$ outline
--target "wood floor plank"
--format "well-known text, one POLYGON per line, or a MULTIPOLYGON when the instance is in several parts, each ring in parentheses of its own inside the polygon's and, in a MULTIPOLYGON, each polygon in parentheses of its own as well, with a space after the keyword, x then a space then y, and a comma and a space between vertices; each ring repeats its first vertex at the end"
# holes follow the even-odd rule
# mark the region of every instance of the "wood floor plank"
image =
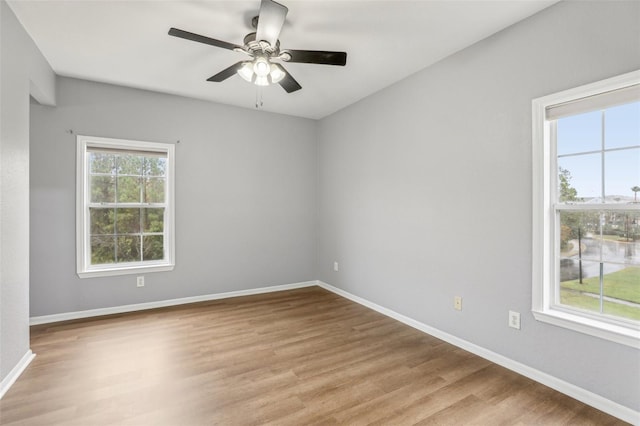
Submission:
POLYGON ((515 373, 320 288, 310 288, 220 300, 37 326, 31 328, 31 347, 38 356, 0 402, 0 425, 138 425, 412 425, 416 424, 539 425, 619 425, 625 423, 515 373))

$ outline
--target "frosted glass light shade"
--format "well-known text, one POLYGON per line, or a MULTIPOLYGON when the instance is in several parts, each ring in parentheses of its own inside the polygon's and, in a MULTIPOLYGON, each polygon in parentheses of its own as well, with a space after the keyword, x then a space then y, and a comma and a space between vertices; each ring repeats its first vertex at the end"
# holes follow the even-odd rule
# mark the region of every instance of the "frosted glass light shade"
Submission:
POLYGON ((271 64, 270 79, 273 84, 280 82, 285 76, 285 73, 283 72, 281 68, 274 64, 271 64))
POLYGON ((253 63, 249 61, 247 61, 243 63, 243 65, 238 69, 237 73, 242 78, 248 82, 252 82, 254 73, 253 72, 253 63))
POLYGON ((253 70, 256 75, 261 77, 265 77, 269 74, 271 69, 270 64, 266 58, 262 57, 257 57, 254 61, 253 70))
POLYGON ((255 84, 259 86, 267 86, 269 85, 269 81, 267 77, 266 76, 262 76, 256 75, 254 83, 255 84))

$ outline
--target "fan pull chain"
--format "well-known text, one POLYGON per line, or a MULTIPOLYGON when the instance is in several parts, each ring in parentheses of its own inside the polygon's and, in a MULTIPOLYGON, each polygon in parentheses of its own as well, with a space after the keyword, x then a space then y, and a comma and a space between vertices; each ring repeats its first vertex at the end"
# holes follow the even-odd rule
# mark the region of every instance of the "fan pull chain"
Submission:
POLYGON ((257 86, 256 91, 256 96, 255 105, 256 109, 261 109, 263 106, 263 95, 262 88, 261 86, 257 86))

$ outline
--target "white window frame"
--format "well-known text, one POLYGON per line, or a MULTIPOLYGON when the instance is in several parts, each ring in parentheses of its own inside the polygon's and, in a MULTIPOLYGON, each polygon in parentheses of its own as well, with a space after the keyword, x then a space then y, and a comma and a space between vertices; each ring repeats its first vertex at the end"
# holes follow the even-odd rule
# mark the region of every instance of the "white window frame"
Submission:
MULTIPOLYGON (((556 179, 557 167, 556 152, 552 136, 555 126, 555 121, 547 121, 546 116, 547 108, 624 88, 640 83, 640 70, 594 83, 535 99, 532 103, 532 157, 533 187, 532 282, 532 313, 537 320, 640 349, 640 327, 631 323, 607 321, 587 313, 554 305, 554 296, 559 275, 555 261, 557 246, 556 212, 554 207, 557 183, 556 179)), ((608 210, 620 208, 629 209, 629 205, 619 206, 607 204, 601 208, 608 210)), ((594 208, 592 204, 583 208, 594 208)))
POLYGON ((77 273, 80 278, 99 277, 165 271, 172 271, 175 265, 174 183, 175 157, 175 148, 173 144, 97 137, 77 135, 76 214, 76 237, 77 273), (91 265, 89 245, 89 220, 88 155, 88 148, 103 148, 163 153, 167 155, 166 180, 165 195, 164 242, 165 258, 161 261, 135 262, 119 264, 97 265, 91 265))

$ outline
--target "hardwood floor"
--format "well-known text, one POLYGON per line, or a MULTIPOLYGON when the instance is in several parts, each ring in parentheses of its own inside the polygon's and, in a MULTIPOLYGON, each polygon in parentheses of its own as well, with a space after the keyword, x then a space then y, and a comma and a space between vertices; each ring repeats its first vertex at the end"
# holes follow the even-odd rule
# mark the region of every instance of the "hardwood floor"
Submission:
POLYGON ((309 288, 32 327, 31 346, 37 357, 0 402, 0 424, 5 425, 245 425, 266 424, 281 425, 342 424, 411 425, 415 424, 490 425, 612 425, 625 423, 551 389, 320 288, 309 288))

